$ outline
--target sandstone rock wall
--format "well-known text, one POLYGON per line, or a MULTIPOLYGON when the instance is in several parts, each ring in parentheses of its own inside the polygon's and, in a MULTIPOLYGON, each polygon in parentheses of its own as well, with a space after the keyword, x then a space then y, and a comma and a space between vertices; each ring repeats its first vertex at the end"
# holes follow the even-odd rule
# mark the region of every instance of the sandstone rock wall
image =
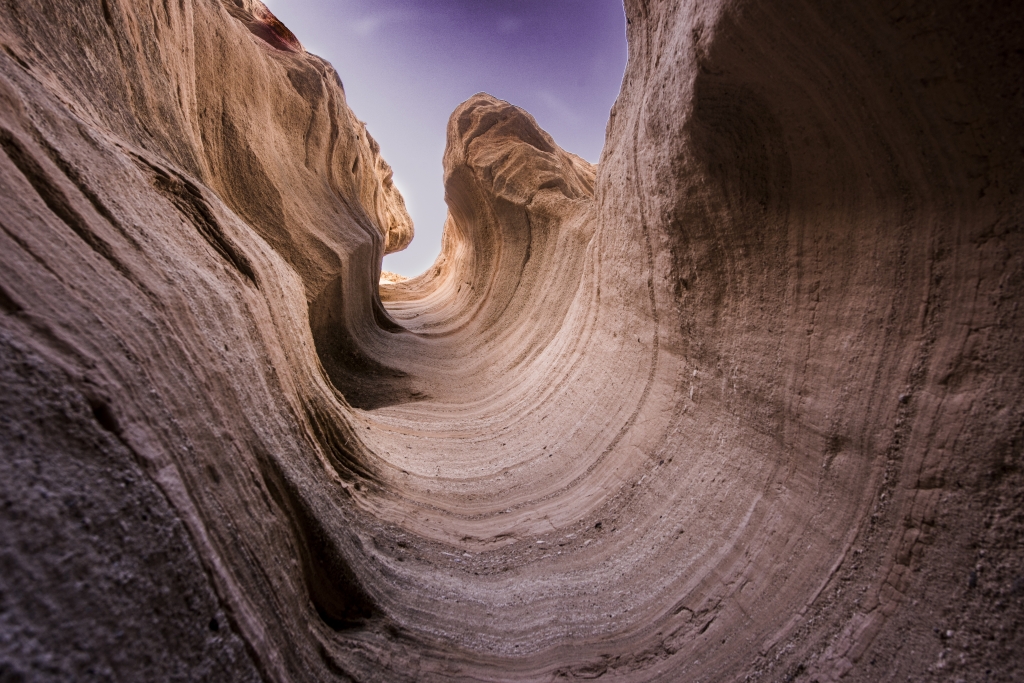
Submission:
POLYGON ((1024 123, 1022 11, 990 3, 626 2, 630 57, 599 167, 561 150, 525 111, 480 93, 452 114, 444 163, 449 216, 439 261, 421 277, 377 285, 383 253, 406 246, 413 228, 376 146, 346 105, 338 76, 255 0, 92 4, 8 2, 0 19, 0 260, 4 570, 0 576, 0 670, 10 679, 519 680, 863 680, 932 676, 1012 680, 1020 675, 1022 483, 1021 240, 1024 123))

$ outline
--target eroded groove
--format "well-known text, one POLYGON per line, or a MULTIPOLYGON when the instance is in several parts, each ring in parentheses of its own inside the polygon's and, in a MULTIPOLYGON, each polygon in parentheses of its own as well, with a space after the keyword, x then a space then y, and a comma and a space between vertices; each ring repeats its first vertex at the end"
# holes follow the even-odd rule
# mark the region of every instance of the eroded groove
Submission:
POLYGON ((336 537, 340 530, 325 527, 323 512, 310 507, 310 499, 296 490, 296 485, 288 480, 283 473, 265 457, 260 460, 262 480, 273 499, 288 518, 297 544, 307 590, 318 615, 331 629, 340 630, 359 629, 378 613, 376 606, 360 585, 346 558, 351 549, 341 549, 336 537))
POLYGON ((211 247, 255 288, 260 289, 257 277, 248 258, 226 237, 220 225, 198 187, 184 176, 166 171, 139 157, 135 157, 151 174, 153 186, 167 198, 199 233, 211 247))
POLYGON ((0 127, 0 144, 7 156, 18 169, 50 210, 55 215, 78 237, 98 255, 109 263, 120 273, 131 279, 130 273, 115 255, 110 245, 91 230, 86 221, 72 206, 63 191, 51 179, 36 160, 10 131, 0 127))
POLYGON ((306 419, 308 419, 315 441, 324 451, 338 474, 344 479, 360 485, 360 480, 364 483, 379 483, 378 477, 367 465, 365 452, 363 446, 348 425, 338 423, 330 409, 319 403, 310 403, 305 406, 306 419))
POLYGON ((96 212, 115 228, 123 239, 138 250, 139 246, 135 238, 114 215, 93 189, 89 187, 88 183, 79 171, 37 130, 33 130, 33 139, 45 152, 50 159, 75 186, 79 191, 90 203, 96 212))
POLYGON ((0 308, 5 314, 12 315, 22 312, 23 308, 0 286, 0 308))

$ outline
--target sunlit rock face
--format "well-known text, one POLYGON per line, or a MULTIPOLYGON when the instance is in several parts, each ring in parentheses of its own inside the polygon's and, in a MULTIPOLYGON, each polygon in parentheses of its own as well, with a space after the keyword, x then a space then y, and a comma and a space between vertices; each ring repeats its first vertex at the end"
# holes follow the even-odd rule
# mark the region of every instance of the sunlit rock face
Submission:
POLYGON ((18 2, 0 12, 0 449, 0 678, 7 680, 739 680, 1020 679, 1022 666, 1022 408, 1024 101, 1023 8, 968 3, 626 2, 630 59, 597 168, 561 149, 525 111, 482 93, 452 114, 444 163, 449 214, 441 256, 426 274, 407 280, 380 273, 382 254, 408 245, 413 228, 377 146, 347 105, 338 75, 256 1, 18 2))

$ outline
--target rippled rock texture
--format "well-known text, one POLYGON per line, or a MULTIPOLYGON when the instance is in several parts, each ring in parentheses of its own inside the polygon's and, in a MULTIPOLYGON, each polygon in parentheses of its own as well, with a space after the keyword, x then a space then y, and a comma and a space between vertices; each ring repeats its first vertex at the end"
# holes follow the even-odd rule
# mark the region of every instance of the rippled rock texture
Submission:
POLYGON ((408 244, 413 228, 376 145, 346 104, 341 80, 256 0, 5 0, 0 18, 0 450, 0 678, 7 680, 750 680, 1019 679, 1024 673, 1024 537, 1023 311, 1024 8, 1008 3, 627 1, 629 62, 599 167, 560 149, 525 111, 481 93, 452 115, 444 164, 449 215, 442 253, 432 270, 410 281, 388 276, 377 292, 382 254, 408 244))

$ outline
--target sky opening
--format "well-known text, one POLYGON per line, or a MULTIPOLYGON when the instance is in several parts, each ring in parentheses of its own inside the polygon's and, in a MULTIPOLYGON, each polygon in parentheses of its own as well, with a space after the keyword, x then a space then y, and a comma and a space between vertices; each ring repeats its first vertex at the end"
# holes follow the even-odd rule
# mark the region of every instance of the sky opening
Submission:
POLYGON ((595 163, 600 159, 609 111, 618 93, 626 61, 625 19, 621 0, 264 0, 268 7, 294 32, 307 50, 330 61, 341 76, 350 106, 380 145, 413 219, 416 234, 408 249, 384 258, 384 268, 410 277, 428 269, 438 255, 446 212, 441 174, 447 121, 455 107, 481 90, 528 110, 561 147, 595 163))

